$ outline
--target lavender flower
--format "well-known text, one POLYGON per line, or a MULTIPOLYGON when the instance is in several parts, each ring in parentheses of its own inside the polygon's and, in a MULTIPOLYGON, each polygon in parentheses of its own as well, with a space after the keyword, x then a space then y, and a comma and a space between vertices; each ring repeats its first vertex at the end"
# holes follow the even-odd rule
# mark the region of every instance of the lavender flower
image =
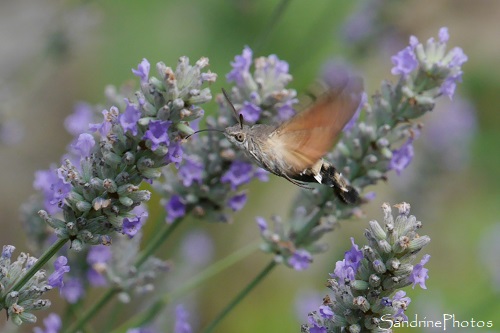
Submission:
POLYGON ((425 280, 429 278, 428 273, 428 269, 423 267, 429 260, 430 259, 430 255, 425 255, 422 259, 420 263, 414 266, 413 270, 410 276, 410 280, 413 284, 413 289, 418 283, 422 289, 427 289, 427 288, 425 284, 425 280))
POLYGON ((201 266, 205 265, 212 260, 214 253, 214 243, 212 238, 206 233, 200 230, 191 231, 183 240, 181 247, 181 252, 183 256, 183 261, 195 266, 201 266))
POLYGON ((410 164, 412 160, 414 155, 413 142, 414 140, 410 137, 400 148, 392 152, 392 157, 390 163, 389 168, 396 171, 399 176, 405 168, 410 164))
POLYGON ((399 214, 395 219, 392 215, 391 207, 387 204, 383 204, 384 222, 384 228, 376 221, 370 221, 365 234, 369 244, 362 247, 362 253, 352 239, 353 245, 350 251, 346 252, 344 260, 337 262, 334 274, 329 275, 333 278, 328 280, 328 286, 333 292, 333 296, 327 296, 317 311, 309 314, 309 323, 302 326, 302 332, 347 332, 376 331, 382 329, 380 318, 390 318, 395 321, 408 319, 404 312, 411 301, 401 289, 413 283, 420 283, 427 275, 427 270, 422 267, 428 260, 429 256, 425 255, 420 263, 413 266, 417 254, 430 240, 428 236, 419 236, 416 231, 421 227, 421 223, 413 216, 409 215, 409 206, 406 202, 398 205, 399 214))
POLYGON ((194 158, 187 157, 189 158, 184 158, 185 162, 179 169, 178 175, 182 182, 185 187, 189 187, 194 183, 202 184, 202 174, 204 169, 203 164, 199 162, 194 158))
POLYGON ((470 151, 473 138, 477 130, 477 119, 476 110, 470 102, 460 98, 456 98, 449 104, 438 107, 437 112, 433 112, 425 129, 426 135, 422 137, 423 143, 426 150, 430 155, 427 159, 431 159, 437 161, 431 164, 436 167, 444 167, 445 171, 451 171, 464 168, 470 160, 470 151))
POLYGON ((75 105, 73 113, 65 119, 64 124, 66 130, 75 137, 89 130, 89 123, 93 123, 95 115, 95 111, 93 109, 90 105, 86 103, 80 102, 75 105))
POLYGON ((148 59, 143 59, 136 69, 132 69, 133 74, 139 77, 140 78, 142 83, 147 83, 150 69, 150 63, 146 60, 148 59))
POLYGON ((175 195, 169 200, 169 201, 165 208, 167 212, 167 217, 166 219, 168 223, 172 223, 175 220, 179 218, 184 216, 186 212, 186 207, 179 196, 175 195))
POLYGON ((91 266, 87 272, 87 279, 91 285, 96 286, 103 286, 107 284, 107 280, 105 274, 107 267, 108 262, 112 259, 112 255, 110 247, 102 245, 98 245, 91 248, 90 249, 87 255, 87 263, 91 266))
POLYGON ((235 57, 235 61, 231 63, 233 70, 229 73, 228 73, 226 77, 228 82, 234 82, 238 85, 244 85, 246 80, 250 77, 249 68, 251 67, 253 52, 247 45, 243 51, 242 55, 238 55, 235 57))
POLYGON ((91 151, 95 145, 95 141, 93 136, 87 133, 83 133, 78 136, 78 137, 77 141, 72 145, 72 147, 77 154, 82 158, 89 157, 91 151))
MULTIPOLYGON (((232 219, 227 210, 236 211, 242 209, 246 201, 246 195, 239 191, 241 187, 255 178, 267 182, 267 173, 251 164, 240 151, 235 150, 223 136, 216 132, 208 132, 207 135, 193 136, 183 146, 183 154, 198 157, 192 179, 187 175, 189 170, 194 167, 192 161, 184 161, 185 165, 179 164, 179 183, 172 180, 177 178, 171 170, 163 169, 165 184, 157 185, 156 189, 166 198, 161 202, 169 210, 173 210, 172 203, 182 202, 185 209, 179 210, 179 215, 190 213, 210 221, 221 221, 226 222, 232 219), (179 197, 172 201, 173 196, 179 197), (203 167, 203 174, 199 171, 203 167)), ((296 101, 296 92, 285 88, 291 79, 288 69, 288 64, 273 55, 253 60, 250 48, 246 47, 241 55, 236 57, 232 64, 233 68, 226 78, 237 85, 231 90, 230 97, 237 111, 243 114, 246 122, 271 123, 282 122, 294 114, 292 106, 296 101), (255 66, 252 73, 252 62, 255 66)), ((220 115, 216 118, 208 117, 206 124, 207 128, 220 130, 235 123, 233 112, 220 94, 216 99, 220 107, 220 115)))
POLYGON ((65 281, 64 285, 61 289, 61 295, 68 303, 73 304, 79 301, 84 295, 84 287, 82 282, 80 278, 74 277, 65 281))
POLYGON ((391 60, 395 66, 392 68, 391 73, 394 75, 400 75, 404 76, 408 75, 413 72, 417 68, 419 64, 417 60, 412 46, 409 46, 404 49, 391 58, 391 60))
POLYGON ((16 260, 11 260, 15 247, 8 245, 3 247, 0 259, 0 309, 5 309, 8 317, 14 324, 19 325, 25 322, 33 323, 37 320, 36 316, 31 312, 47 308, 51 305, 49 300, 39 298, 44 294, 53 288, 47 281, 46 276, 46 272, 42 270, 37 271, 22 288, 15 291, 16 283, 24 277, 26 273, 35 263, 38 259, 25 253, 20 253, 16 260))
POLYGON ((249 182, 252 178, 252 174, 253 168, 251 164, 246 162, 239 161, 237 160, 232 163, 228 171, 220 178, 223 183, 230 183, 232 190, 235 190, 240 186, 249 182))
POLYGON ((168 121, 151 121, 148 130, 144 135, 143 139, 148 139, 151 143, 151 148, 153 151, 157 150, 160 146, 160 144, 165 144, 163 145, 168 146, 170 142, 167 133, 168 129, 172 122, 168 121))
POLYGON ((305 270, 309 267, 312 261, 312 257, 311 254, 307 251, 303 249, 297 249, 293 254, 288 260, 288 265, 289 265, 294 269, 298 271, 305 270))
POLYGON ((247 200, 247 196, 245 192, 241 192, 243 193, 239 193, 229 199, 228 204, 228 205, 233 211, 237 211, 241 210, 244 206, 247 200))
MULTIPOLYGON (((123 114, 119 115, 119 121, 125 133, 129 131, 135 136, 138 132, 138 122, 141 116, 141 113, 138 107, 136 106, 127 99, 125 99, 127 106, 123 114)), ((166 133, 166 128, 165 131, 166 133)))
POLYGON ((67 265, 68 261, 66 257, 62 256, 59 256, 54 263, 54 267, 55 271, 49 276, 48 281, 48 282, 51 287, 55 287, 62 288, 64 285, 63 280, 65 272, 66 273, 70 271, 70 267, 67 265))
POLYGON ((192 333, 192 329, 191 326, 188 321, 189 317, 189 314, 183 305, 177 305, 175 309, 175 318, 174 333, 192 333))
MULTIPOLYGON (((182 57, 175 71, 161 63, 156 64, 160 79, 149 76, 149 63, 144 59, 134 72, 141 80, 141 90, 135 94, 135 98, 120 96, 111 91, 110 95, 116 104, 103 111, 102 122, 90 125, 87 133, 81 133, 79 138, 73 146, 80 159, 74 159, 70 156, 64 160, 56 175, 52 172, 39 173, 35 186, 43 192, 46 201, 63 209, 63 218, 52 216, 57 210, 48 208, 44 211, 40 211, 40 215, 56 232, 59 238, 71 239, 71 249, 80 250, 85 242, 92 245, 110 242, 110 238, 117 230, 133 236, 143 223, 131 213, 131 209, 150 199, 150 191, 139 189, 139 184, 144 180, 150 182, 161 176, 160 169, 170 163, 179 164, 182 159, 181 136, 194 132, 187 123, 202 116, 204 111, 198 106, 211 99, 210 90, 202 87, 204 82, 213 82, 214 75, 202 79, 201 70, 208 65, 208 59, 202 58, 194 66, 190 66, 188 58, 182 57)), ((74 133, 80 132, 81 128, 74 129, 74 133)), ((72 118, 69 123, 76 121, 72 118)))
MULTIPOLYGON (((361 103, 363 114, 343 135, 332 152, 327 154, 324 159, 333 165, 360 194, 365 187, 387 178, 387 174, 391 169, 399 173, 409 165, 414 154, 412 143, 418 138, 423 126, 414 120, 432 110, 438 97, 442 96, 441 87, 446 80, 455 80, 456 76, 462 73, 461 66, 467 58, 456 48, 446 52, 447 36, 442 28, 439 41, 429 40, 425 48, 416 37, 411 37, 409 46, 396 56, 397 60, 396 72, 399 76, 398 83, 383 82, 380 90, 372 98, 372 103, 361 103)), ((339 220, 359 215, 360 211, 358 206, 347 206, 338 200, 328 187, 321 187, 311 191, 301 191, 295 200, 291 216, 286 222, 280 222, 271 229, 260 233, 265 243, 262 248, 273 255, 278 262, 286 262, 291 255, 290 246, 306 249, 313 255, 324 250, 326 246, 320 243, 321 236, 332 231, 339 220)), ((338 62, 336 66, 326 66, 324 81, 335 84, 351 69, 338 67, 338 62)), ((336 271, 339 275, 349 280, 352 276, 349 265, 341 264, 336 271)), ((383 270, 383 266, 376 261, 378 269, 383 270)))
POLYGON ((46 318, 45 317, 43 321, 45 328, 46 329, 44 329, 37 327, 34 328, 33 333, 58 333, 62 328, 62 322, 59 316, 55 313, 50 313, 46 318))

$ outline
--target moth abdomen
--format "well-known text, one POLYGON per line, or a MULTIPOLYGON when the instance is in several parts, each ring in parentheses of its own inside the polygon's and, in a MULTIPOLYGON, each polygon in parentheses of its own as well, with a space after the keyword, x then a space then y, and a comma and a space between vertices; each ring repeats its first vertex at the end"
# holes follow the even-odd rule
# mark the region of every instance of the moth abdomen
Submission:
POLYGON ((321 179, 322 179, 321 183, 329 186, 333 188, 337 196, 344 202, 348 204, 356 204, 359 200, 359 195, 357 191, 351 186, 347 182, 345 178, 338 172, 334 166, 328 163, 324 162, 320 170, 321 179))

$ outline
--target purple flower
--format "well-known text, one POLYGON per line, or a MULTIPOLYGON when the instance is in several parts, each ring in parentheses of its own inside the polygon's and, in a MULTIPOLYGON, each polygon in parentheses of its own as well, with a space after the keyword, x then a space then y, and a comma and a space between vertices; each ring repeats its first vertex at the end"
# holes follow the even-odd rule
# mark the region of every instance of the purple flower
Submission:
POLYGON ((450 73, 443 83, 440 89, 442 93, 452 99, 456 88, 456 83, 462 81, 462 73, 461 67, 468 59, 467 55, 463 51, 460 47, 454 47, 445 58, 452 59, 446 64, 450 71, 450 73))
POLYGON ((94 117, 94 112, 91 106, 86 103, 80 102, 75 105, 73 113, 67 117, 64 122, 64 125, 67 131, 74 136, 76 136, 87 131, 89 129, 89 125, 92 121, 94 117))
POLYGON ((319 307, 319 312, 320 316, 326 319, 330 319, 333 318, 334 313, 329 306, 325 305, 323 305, 319 307))
POLYGON ((33 183, 33 187, 37 190, 42 191, 44 198, 44 207, 46 211, 50 214, 54 214, 62 210, 57 206, 67 195, 71 190, 71 184, 66 183, 58 176, 57 169, 52 165, 51 168, 47 170, 40 170, 35 172, 35 179, 33 183))
POLYGON ((406 297, 406 293, 404 291, 400 290, 395 293, 395 294, 391 302, 392 306, 397 309, 397 313, 392 317, 396 318, 400 317, 404 321, 408 321, 408 317, 406 316, 404 312, 407 308, 411 301, 410 297, 406 297))
POLYGON ((354 272, 357 272, 358 269, 362 259, 363 259, 363 253, 354 242, 354 238, 352 236, 351 239, 352 246, 350 250, 345 252, 345 262, 348 266, 352 267, 354 272))
POLYGON ((122 228, 122 232, 131 238, 137 234, 137 233, 140 229, 142 225, 141 223, 141 219, 138 217, 132 217, 128 218, 128 217, 123 219, 122 228))
POLYGON ((104 110, 102 111, 103 117, 104 118, 102 122, 102 123, 89 124, 89 128, 92 132, 96 132, 96 131, 100 133, 101 137, 106 137, 111 130, 113 124, 115 124, 117 120, 117 118, 119 114, 119 110, 114 106, 113 107, 112 106, 108 112, 108 110, 104 110))
POLYGON ((250 182, 252 175, 252 165, 248 163, 241 161, 235 160, 231 165, 228 171, 220 178, 223 183, 227 183, 229 182, 233 191, 237 189, 241 185, 250 182))
POLYGON ((43 320, 44 326, 45 324, 45 329, 40 328, 36 326, 33 330, 34 333, 57 333, 61 330, 62 326, 62 322, 60 318, 57 314, 53 313, 51 313, 43 320))
POLYGON ((268 229, 268 226, 266 220, 262 217, 258 216, 260 217, 256 217, 256 222, 258 226, 261 233, 262 233, 268 229))
POLYGON ((389 169, 396 171, 399 176, 401 173, 411 162, 414 155, 414 151, 412 143, 414 139, 410 138, 398 149, 393 151, 393 155, 389 164, 389 169))
POLYGON ((110 247, 103 245, 95 245, 90 248, 87 255, 87 263, 91 265, 93 265, 97 263, 106 263, 110 261, 112 257, 112 255, 110 247))
POLYGON ((298 271, 306 270, 312 262, 312 258, 311 254, 307 251, 303 249, 297 249, 293 254, 288 260, 288 264, 294 269, 298 271))
POLYGON ((195 182, 201 185, 202 181, 202 177, 204 168, 203 164, 199 162, 192 158, 185 158, 184 163, 180 166, 178 174, 183 183, 184 187, 189 187, 195 182))
POLYGON ((391 60, 394 65, 390 72, 394 75, 401 75, 405 76, 409 74, 417 68, 419 64, 413 49, 413 47, 409 46, 404 49, 400 51, 395 55, 391 57, 391 60))
POLYGON ((243 106, 240 111, 245 121, 249 123, 254 123, 258 120, 259 120, 262 109, 258 106, 254 104, 247 101, 243 101, 243 106))
POLYGON ((317 304, 321 303, 323 298, 323 294, 317 291, 311 290, 300 290, 295 297, 295 312, 297 317, 301 317, 305 314, 309 313, 317 308, 317 304))
POLYGON ((430 257, 431 256, 427 254, 425 255, 424 255, 420 263, 414 266, 411 274, 409 278, 409 279, 413 284, 412 288, 415 288, 416 284, 419 284, 422 289, 427 289, 426 285, 425 284, 425 280, 429 278, 428 273, 428 269, 424 268, 423 266, 429 261, 430 257))
POLYGON ((51 287, 55 287, 62 288, 64 285, 63 280, 64 274, 70 271, 70 267, 66 265, 68 262, 67 258, 63 256, 59 256, 54 263, 54 267, 55 271, 48 277, 48 283, 51 287))
POLYGON ((141 83, 147 83, 150 69, 150 64, 144 57, 143 59, 136 69, 132 69, 133 74, 140 78, 141 83))
POLYGON ((439 39, 441 43, 445 43, 449 40, 449 36, 448 29, 447 27, 443 27, 441 28, 440 29, 438 34, 439 38, 439 39))
POLYGON ((374 191, 369 191, 371 192, 367 192, 364 196, 364 201, 365 199, 368 203, 369 202, 374 200, 376 196, 376 192, 374 191))
POLYGON ((96 286, 103 286, 107 284, 107 280, 103 273, 105 272, 107 264, 111 259, 112 257, 111 249, 109 247, 102 245, 98 245, 91 247, 87 255, 87 263, 91 266, 87 273, 87 279, 91 285, 96 286))
POLYGON ((149 327, 138 327, 140 328, 135 328, 129 329, 125 332, 127 333, 155 333, 156 331, 149 327))
POLYGON ((251 65, 252 61, 252 50, 247 46, 245 46, 242 55, 235 56, 235 61, 230 63, 233 68, 226 76, 227 82, 234 82, 239 86, 243 85, 245 81, 245 77, 249 76, 249 69, 251 65))
MULTIPOLYGON (((107 284, 107 279, 105 275, 103 273, 105 272, 92 267, 86 273, 88 283, 95 287, 106 286, 107 284)), ((97 268, 101 267, 105 266, 96 265, 97 268)))
POLYGON ((379 3, 374 1, 365 1, 360 3, 354 13, 346 20, 341 29, 341 34, 344 40, 350 44, 355 43, 359 43, 374 34, 376 30, 376 25, 379 3))
POLYGON ((188 321, 189 315, 189 314, 182 304, 180 304, 176 306, 175 313, 175 318, 174 333, 192 333, 192 329, 191 326, 188 321))
POLYGON ((316 321, 314 317, 311 315, 308 316, 308 323, 313 326, 309 327, 309 333, 327 333, 327 329, 322 325, 316 321))
POLYGON ((78 136, 78 138, 74 144, 72 145, 72 149, 82 158, 90 156, 90 153, 95 145, 95 140, 93 136, 91 134, 87 133, 83 133, 78 136))
POLYGON ((283 103, 278 108, 278 120, 279 122, 283 122, 291 118, 296 113, 292 106, 293 104, 297 103, 298 99, 290 99, 283 103))
POLYGON ((337 279, 342 285, 345 284, 345 279, 352 281, 355 279, 355 272, 352 267, 347 264, 346 265, 345 258, 344 260, 336 262, 336 266, 334 270, 334 273, 329 275, 333 278, 337 278, 337 279))
POLYGON ((260 181, 265 182, 269 181, 269 172, 259 167, 255 167, 254 176, 255 177, 260 180, 260 181))
POLYGON ((186 205, 181 201, 181 197, 177 195, 173 195, 166 205, 165 208, 167 215, 166 222, 171 223, 177 219, 184 216, 186 213, 186 205))
POLYGON ((167 131, 169 127, 172 123, 171 121, 165 121, 158 120, 149 122, 149 128, 144 135, 143 138, 151 141, 151 148, 153 151, 159 148, 160 144, 165 144, 163 145, 168 146, 170 142, 167 131))
POLYGON ((4 245, 2 251, 1 257, 5 259, 10 259, 15 249, 15 247, 11 245, 4 245))
POLYGON ((144 206, 141 205, 134 208, 131 213, 136 215, 131 217, 127 217, 123 219, 122 228, 122 232, 131 238, 136 235, 141 228, 145 222, 148 216, 148 212, 145 210, 144 206))
POLYGON ((175 163, 175 165, 178 169, 183 157, 183 151, 180 142, 175 141, 169 145, 168 150, 166 157, 167 164, 168 163, 175 163))
POLYGON ((82 298, 84 294, 84 290, 82 282, 79 278, 74 277, 69 279, 64 283, 64 285, 61 289, 61 296, 68 302, 72 304, 76 303, 78 300, 82 298))
POLYGON ((228 205, 233 211, 237 211, 241 210, 244 206, 247 200, 247 196, 246 193, 242 192, 242 193, 237 194, 229 199, 228 204, 228 205))
POLYGON ((191 264, 200 266, 205 264, 211 261, 214 253, 214 246, 212 238, 206 233, 200 230, 194 230, 187 235, 182 242, 181 251, 183 255, 186 259, 185 262, 189 262, 191 264))
POLYGON ((426 148, 430 151, 443 162, 437 165, 443 165, 450 170, 455 170, 464 167, 469 161, 470 148, 473 137, 477 130, 477 117, 475 108, 468 101, 458 98, 453 101, 449 107, 441 109, 437 112, 433 112, 430 120, 425 128, 427 135, 423 137, 423 142, 426 148))
POLYGON ((132 103, 127 99, 125 99, 127 106, 124 112, 119 117, 119 121, 124 131, 125 132, 129 131, 135 136, 138 132, 138 128, 137 123, 141 117, 141 113, 139 109, 132 103))

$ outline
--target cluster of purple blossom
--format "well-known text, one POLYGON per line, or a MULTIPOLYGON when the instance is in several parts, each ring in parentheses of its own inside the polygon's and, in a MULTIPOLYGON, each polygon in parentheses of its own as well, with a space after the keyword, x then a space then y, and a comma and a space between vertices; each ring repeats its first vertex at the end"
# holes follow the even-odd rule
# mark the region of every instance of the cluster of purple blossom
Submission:
MULTIPOLYGON (((267 180, 267 173, 251 164, 216 131, 182 142, 185 136, 194 133, 197 119, 204 114, 199 105, 211 99, 210 90, 201 85, 215 81, 216 74, 200 71, 208 65, 208 59, 202 58, 192 67, 184 56, 175 71, 161 63, 156 64, 160 79, 149 77, 150 64, 144 59, 133 73, 140 78, 141 88, 132 100, 108 89, 111 105, 102 112, 103 120, 97 123, 95 110, 82 104, 65 124, 75 137, 60 167, 38 172, 34 185, 43 194, 44 210, 39 214, 63 241, 69 240, 73 249, 82 251, 84 244, 96 245, 89 250, 86 262, 72 265, 87 273, 87 282, 96 287, 112 282, 121 286, 124 300, 132 288, 142 291, 150 289, 148 282, 159 271, 169 267, 152 257, 137 271, 134 260, 139 250, 140 232, 148 213, 140 205, 149 199, 150 192, 138 188, 142 181, 151 182, 163 176, 162 181, 153 184, 163 196, 169 224, 180 220, 189 213, 207 220, 228 221, 230 217, 226 210, 238 211, 246 204, 247 194, 240 188, 254 179, 267 180), (132 254, 111 260, 114 251, 132 254), (112 249, 98 244, 109 244, 113 235, 116 241, 112 249), (163 167, 173 163, 178 170, 163 167)), ((367 115, 359 121, 359 111, 348 126, 336 150, 325 157, 349 179, 353 186, 360 190, 381 180, 390 169, 399 173, 408 166, 413 156, 413 140, 419 135, 420 125, 409 122, 433 108, 436 98, 442 95, 452 97, 462 74, 461 66, 468 59, 458 47, 446 53, 447 31, 444 27, 439 34, 439 41, 428 40, 426 48, 414 37, 410 38, 410 45, 393 57, 393 74, 401 76, 397 84, 384 83, 372 106, 364 99, 361 106, 367 115), (393 146, 404 141, 399 149, 393 146)), ((421 226, 409 212, 409 205, 401 204, 398 218, 393 219, 388 206, 384 206, 385 230, 373 220, 366 234, 370 244, 361 250, 355 244, 337 264, 328 285, 334 292, 334 299, 326 298, 319 312, 311 314, 309 325, 302 328, 306 332, 338 332, 347 326, 351 330, 377 327, 376 316, 389 314, 395 319, 405 319, 404 311, 411 300, 399 288, 412 284, 425 288, 427 255, 418 265, 413 265, 416 253, 431 240, 415 232, 421 226)), ((326 248, 318 242, 325 233, 330 232, 337 221, 359 213, 359 207, 349 207, 339 202, 328 187, 300 193, 288 224, 275 217, 272 229, 262 217, 257 219, 267 252, 273 253, 276 259, 297 270, 308 269, 314 254, 326 248)), ((296 91, 284 88, 291 80, 287 63, 274 56, 253 59, 252 51, 245 46, 242 55, 236 56, 227 79, 235 84, 230 91, 231 102, 248 123, 280 123, 293 115, 296 91)), ((73 303, 82 298, 84 285, 77 276, 67 278, 71 271, 66 257, 60 256, 54 263, 55 272, 48 278, 43 292, 58 286, 68 302, 73 303)), ((18 299, 29 296, 34 309, 49 306, 38 299, 41 293, 38 286, 27 296, 15 290, 2 295, 2 304, 17 321, 37 319, 28 311, 19 312, 18 299)), ((231 109, 220 94, 217 99, 220 109, 219 117, 207 117, 206 128, 220 130, 235 123, 231 109)), ((190 332, 183 309, 178 311, 177 330, 190 332)), ((52 316, 44 323, 48 327, 61 327, 61 321, 52 316)), ((45 286, 44 276, 35 274, 31 281, 45 286)), ((34 263, 21 259, 17 265, 25 265, 24 272, 34 263)), ((6 249, 1 257, 10 260, 11 250, 6 249)), ((13 287, 12 281, 1 284, 13 287)))
MULTIPOLYGON (((412 121, 432 110, 438 97, 445 95, 452 98, 456 83, 460 81, 462 73, 461 67, 467 59, 462 50, 456 47, 446 52, 448 33, 446 28, 442 28, 439 33, 439 40, 429 39, 425 48, 414 36, 409 39, 411 45, 392 58, 394 65, 392 72, 400 77, 398 83, 383 82, 380 92, 374 95, 372 105, 365 98, 360 105, 365 115, 347 126, 342 137, 332 152, 326 155, 325 159, 347 178, 360 194, 364 188, 387 178, 387 173, 393 170, 399 174, 411 163, 413 156, 413 142, 420 134, 421 124, 412 121)), ((348 206, 338 201, 328 187, 320 187, 311 191, 301 191, 296 199, 291 216, 286 223, 275 217, 273 228, 265 226, 262 221, 258 221, 265 244, 264 250, 275 255, 276 260, 283 262, 296 269, 302 269, 312 262, 312 254, 323 251, 327 247, 319 242, 324 234, 332 231, 337 221, 359 215, 360 211, 359 206, 348 206)), ((326 75, 337 75, 345 70, 335 64, 325 70, 326 75)), ((363 196, 363 201, 368 201, 374 196, 371 192, 363 196)), ((326 77, 325 80, 335 80, 335 76, 331 78, 326 77)))
MULTIPOLYGON (((231 220, 231 215, 224 213, 226 207, 233 211, 240 211, 247 201, 247 193, 238 189, 255 178, 261 181, 268 181, 268 173, 245 159, 240 151, 234 149, 220 132, 214 131, 202 137, 193 136, 183 146, 185 158, 178 168, 177 176, 172 170, 163 169, 165 184, 155 184, 158 191, 170 199, 163 201, 167 214, 167 222, 171 223, 189 212, 206 220, 227 222, 231 220)), ((288 64, 274 55, 253 59, 251 48, 245 47, 242 54, 235 57, 231 72, 227 74, 227 81, 235 83, 230 92, 231 100, 238 113, 242 114, 245 122, 252 124, 257 122, 277 124, 291 117, 294 113, 292 106, 296 101, 296 91, 284 88, 291 80, 291 76, 288 72, 288 64), (252 62, 256 68, 251 72, 252 62)), ((207 117, 206 125, 208 129, 221 130, 235 122, 234 115, 220 93, 217 98, 220 109, 218 117, 207 117)))
POLYGON ((424 255, 420 263, 413 265, 417 255, 423 247, 430 242, 430 237, 418 235, 417 231, 422 224, 409 214, 410 205, 406 203, 402 203, 395 206, 400 212, 395 219, 392 214, 391 207, 387 204, 382 205, 384 216, 384 228, 376 221, 371 221, 365 235, 370 243, 360 250, 351 237, 352 246, 350 250, 345 252, 344 260, 337 261, 334 271, 331 275, 327 285, 333 292, 333 297, 326 296, 318 310, 309 314, 308 319, 309 323, 302 326, 302 332, 313 333, 325 333, 375 331, 383 329, 390 333, 390 327, 384 327, 384 319, 395 321, 405 321, 409 319, 404 313, 411 301, 402 288, 412 284, 414 288, 418 284, 421 288, 426 289, 425 282, 428 277, 428 269, 423 266, 430 260, 430 255, 424 255))

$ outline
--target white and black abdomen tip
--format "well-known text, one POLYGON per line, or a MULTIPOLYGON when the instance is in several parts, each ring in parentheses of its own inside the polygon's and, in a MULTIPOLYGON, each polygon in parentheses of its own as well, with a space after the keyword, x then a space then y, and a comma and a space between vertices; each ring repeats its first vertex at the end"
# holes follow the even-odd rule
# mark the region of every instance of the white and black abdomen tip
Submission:
POLYGON ((322 166, 320 172, 322 181, 320 182, 333 188, 335 193, 344 203, 349 204, 354 204, 358 203, 360 199, 358 193, 352 186, 348 185, 346 181, 340 173, 330 164, 325 162, 322 166))

